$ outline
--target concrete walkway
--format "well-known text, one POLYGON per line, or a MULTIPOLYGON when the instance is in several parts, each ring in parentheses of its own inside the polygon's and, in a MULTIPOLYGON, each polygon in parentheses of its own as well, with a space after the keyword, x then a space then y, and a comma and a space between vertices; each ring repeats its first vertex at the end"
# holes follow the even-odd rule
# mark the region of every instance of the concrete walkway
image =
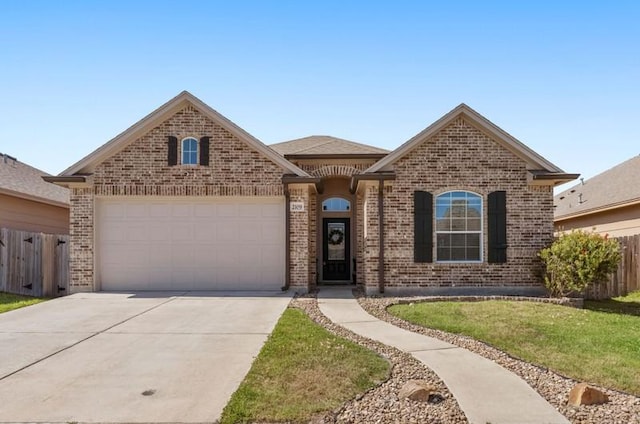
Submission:
POLYGON ((375 318, 362 309, 353 296, 350 288, 322 288, 318 296, 319 309, 332 321, 360 335, 397 348, 412 355, 433 370, 443 381, 456 399, 471 424, 529 424, 557 423, 569 424, 568 420, 556 410, 524 381, 514 374, 491 361, 467 350, 431 337, 411 332, 375 318))

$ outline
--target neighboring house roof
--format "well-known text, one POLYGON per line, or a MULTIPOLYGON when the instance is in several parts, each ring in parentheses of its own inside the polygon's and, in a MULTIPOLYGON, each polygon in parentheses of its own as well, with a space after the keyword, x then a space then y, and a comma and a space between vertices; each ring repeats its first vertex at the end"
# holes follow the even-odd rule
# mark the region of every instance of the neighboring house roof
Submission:
POLYGON ((528 169, 539 172, 532 173, 535 179, 552 179, 556 181, 569 181, 576 178, 577 174, 566 174, 558 167, 551 163, 468 106, 461 104, 448 113, 421 132, 406 142, 384 158, 369 168, 364 172, 369 173, 390 170, 390 166, 434 135, 461 116, 468 122, 487 135, 527 163, 528 169))
POLYGON ((131 143, 184 108, 189 105, 195 107, 200 113, 225 129, 252 148, 260 153, 290 173, 301 176, 309 176, 306 172, 284 158, 279 154, 187 91, 183 91, 175 97, 93 152, 62 172, 59 176, 70 176, 76 174, 85 174, 92 173, 95 166, 125 148, 131 143))
POLYGON ((307 155, 311 156, 318 155, 328 155, 333 154, 342 155, 346 154, 353 155, 385 155, 389 153, 388 150, 347 140, 325 135, 315 135, 298 139, 278 143, 270 145, 272 149, 285 156, 289 156, 293 155, 298 156, 307 155))
POLYGON ((554 196, 555 213, 555 220, 560 220, 610 209, 626 206, 640 202, 640 156, 636 156, 606 171, 580 183, 554 196))
POLYGON ((69 207, 69 190, 44 181, 41 177, 50 175, 40 170, 21 162, 14 158, 8 155, 0 153, 0 193, 35 201, 65 207, 69 207))

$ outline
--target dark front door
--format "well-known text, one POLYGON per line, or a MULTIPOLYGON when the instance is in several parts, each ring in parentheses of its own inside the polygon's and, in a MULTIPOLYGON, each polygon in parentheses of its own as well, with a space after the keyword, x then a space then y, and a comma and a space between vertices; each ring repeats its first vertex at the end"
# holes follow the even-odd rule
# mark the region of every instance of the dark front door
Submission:
POLYGON ((350 218, 323 218, 323 273, 322 277, 324 281, 350 281, 350 218))

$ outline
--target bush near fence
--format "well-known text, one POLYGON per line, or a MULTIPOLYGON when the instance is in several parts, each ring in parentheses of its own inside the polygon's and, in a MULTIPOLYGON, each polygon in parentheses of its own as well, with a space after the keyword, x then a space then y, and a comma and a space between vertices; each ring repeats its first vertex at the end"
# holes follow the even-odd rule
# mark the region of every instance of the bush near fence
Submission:
POLYGON ((24 295, 42 297, 54 297, 68 294, 69 268, 69 235, 61 235, 29 232, 4 228, 0 228, 0 291, 24 295))
POLYGON ((592 285, 585 291, 584 296, 587 299, 606 299, 614 297, 623 296, 634 291, 640 290, 640 284, 639 280, 640 274, 640 263, 639 259, 640 249, 640 234, 636 235, 617 238, 621 246, 621 254, 622 258, 617 271, 611 275, 608 281, 603 284, 592 285))

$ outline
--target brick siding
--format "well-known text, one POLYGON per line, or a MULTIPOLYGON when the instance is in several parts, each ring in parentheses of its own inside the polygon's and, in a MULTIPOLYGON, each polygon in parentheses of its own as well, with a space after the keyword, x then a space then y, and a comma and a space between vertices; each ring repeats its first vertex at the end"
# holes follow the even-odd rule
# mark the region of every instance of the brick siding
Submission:
MULTIPOLYGON (((526 166, 524 162, 471 125, 461 117, 395 163, 396 178, 392 187, 385 190, 384 204, 385 214, 385 285, 387 289, 447 288, 460 287, 524 287, 540 288, 540 263, 536 253, 551 241, 553 236, 553 195, 551 186, 528 186, 526 166), (413 248, 413 194, 415 190, 430 191, 434 196, 452 190, 465 190, 480 194, 483 199, 483 263, 415 263, 413 248), (497 190, 504 190, 507 194, 507 213, 508 261, 504 264, 487 264, 487 194, 497 190)), ((378 279, 377 187, 370 187, 366 193, 369 229, 364 254, 367 292, 376 291, 378 279)))
POLYGON ((284 196, 281 180, 283 173, 281 168, 193 108, 188 106, 123 149, 98 165, 94 171, 92 188, 75 189, 71 190, 71 292, 95 290, 93 265, 94 261, 93 221, 94 217, 94 196, 284 196), (210 137, 210 166, 190 165, 167 166, 168 136, 175 136, 178 140, 179 158, 181 139, 191 136, 198 139, 205 136, 210 137))

